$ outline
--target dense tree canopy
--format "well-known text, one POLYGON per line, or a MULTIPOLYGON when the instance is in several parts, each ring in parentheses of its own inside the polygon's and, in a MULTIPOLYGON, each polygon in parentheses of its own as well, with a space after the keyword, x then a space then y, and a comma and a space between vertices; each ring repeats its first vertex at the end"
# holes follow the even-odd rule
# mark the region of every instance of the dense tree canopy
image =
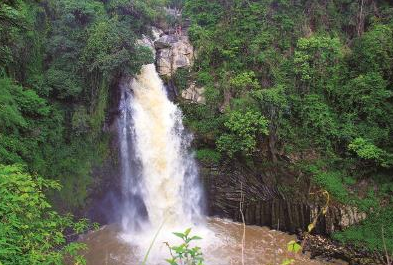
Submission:
MULTIPOLYGON (((288 157, 301 157, 305 154, 314 154, 312 158, 298 160, 299 175, 311 178, 314 184, 330 192, 337 201, 372 211, 372 219, 385 220, 388 215, 393 221, 392 203, 393 181, 392 177, 393 133, 393 81, 392 77, 393 53, 393 7, 390 1, 352 1, 340 0, 318 1, 288 1, 280 0, 258 1, 223 1, 191 0, 185 2, 185 16, 191 20, 190 37, 196 47, 198 56, 191 75, 198 85, 205 86, 206 106, 194 106, 185 104, 186 123, 205 140, 200 143, 202 159, 209 159, 211 152, 218 151, 233 161, 246 161, 247 167, 272 159, 284 160, 288 157), (368 190, 360 194, 356 189, 356 183, 368 182, 368 190), (268 147, 269 158, 260 150, 268 147), (261 122, 254 122, 249 119, 256 119, 261 122), (257 129, 256 124, 263 125, 257 129)), ((369 227, 370 221, 336 236, 342 241, 365 242, 372 248, 381 248, 381 227, 369 227)), ((392 227, 392 222, 384 225, 392 227)), ((393 242, 389 241, 390 248, 393 242)))
MULTIPOLYGON (((0 199, 0 264, 63 264, 64 258, 77 253, 83 246, 79 244, 66 245, 67 241, 66 235, 82 232, 86 222, 74 223, 72 217, 59 215, 50 207, 52 203, 61 212, 74 211, 86 205, 89 188, 92 182, 92 170, 95 165, 99 165, 108 153, 108 136, 102 131, 109 102, 109 90, 121 74, 135 75, 143 64, 152 62, 153 57, 150 51, 139 46, 135 41, 143 33, 150 33, 147 29, 163 16, 161 9, 166 2, 161 0, 143 1, 54 0, 34 1, 13 0, 0 2, 0 199)), ((82 264, 83 260, 76 255, 75 264, 82 264)))

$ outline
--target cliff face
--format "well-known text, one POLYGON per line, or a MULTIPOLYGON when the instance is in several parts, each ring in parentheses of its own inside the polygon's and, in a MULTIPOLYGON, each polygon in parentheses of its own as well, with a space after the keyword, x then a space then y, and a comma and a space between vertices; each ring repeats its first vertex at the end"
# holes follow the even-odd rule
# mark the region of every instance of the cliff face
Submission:
MULTIPOLYGON (((310 188, 308 183, 293 183, 294 177, 289 169, 285 165, 275 169, 270 168, 262 169, 258 175, 252 172, 229 166, 203 168, 201 171, 204 184, 207 193, 209 214, 216 215, 241 221, 241 218, 239 206, 242 193, 244 197, 243 210, 247 224, 254 225, 268 226, 276 229, 295 233, 300 230, 305 231, 310 223, 322 212, 325 202, 323 198, 310 195, 310 188)), ((322 234, 329 235, 336 231, 339 231, 364 219, 366 215, 353 207, 335 203, 329 205, 328 209, 325 215, 319 215, 318 222, 314 232, 322 234)))
POLYGON ((192 66, 194 53, 192 45, 189 41, 188 36, 183 33, 177 32, 179 33, 166 34, 162 34, 160 38, 153 43, 155 47, 157 52, 156 65, 158 73, 162 76, 171 77, 175 72, 179 68, 189 67, 192 66))
POLYGON ((361 264, 365 265, 378 264, 384 264, 383 257, 379 255, 355 246, 346 245, 330 239, 333 232, 340 231, 365 219, 366 215, 354 207, 333 202, 330 203, 325 215, 321 214, 327 199, 310 194, 310 185, 304 182, 296 183, 294 173, 285 165, 278 165, 259 169, 258 173, 252 172, 237 165, 221 165, 216 167, 206 166, 201 168, 201 177, 206 193, 208 214, 243 222, 240 210, 240 205, 242 201, 245 223, 249 225, 267 226, 274 229, 297 234, 302 240, 309 226, 318 216, 318 220, 312 234, 306 237, 304 249, 310 252, 312 257, 317 257, 329 259, 334 258, 346 261, 350 264, 361 264))
POLYGON ((168 87, 172 89, 172 93, 175 97, 179 96, 184 100, 196 103, 204 104, 206 100, 205 101, 204 93, 205 89, 202 87, 198 87, 195 82, 190 82, 187 84, 187 88, 181 91, 174 87, 171 81, 178 69, 190 69, 193 65, 195 55, 193 46, 191 44, 187 33, 187 29, 179 30, 170 30, 165 33, 160 30, 159 38, 154 42, 154 46, 156 54, 156 67, 158 72, 167 82, 168 87))

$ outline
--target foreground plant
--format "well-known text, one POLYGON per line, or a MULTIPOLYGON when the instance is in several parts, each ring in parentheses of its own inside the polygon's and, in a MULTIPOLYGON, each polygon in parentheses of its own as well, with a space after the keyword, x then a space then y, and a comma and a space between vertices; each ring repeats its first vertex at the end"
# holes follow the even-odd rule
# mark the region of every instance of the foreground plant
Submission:
MULTIPOLYGON (((288 253, 291 253, 295 255, 300 251, 302 250, 302 246, 293 240, 287 243, 287 249, 288 253)), ((291 265, 295 263, 295 259, 293 258, 287 258, 279 265, 291 265)))
POLYGON ((190 236, 191 228, 189 228, 183 233, 175 232, 174 235, 182 239, 184 241, 180 245, 176 246, 171 246, 166 242, 170 252, 171 258, 166 260, 170 265, 203 265, 204 260, 202 255, 201 248, 197 246, 191 247, 192 240, 193 241, 202 239, 198 236, 190 236))
POLYGON ((63 264, 66 260, 70 263, 78 265, 85 264, 85 260, 78 253, 86 248, 85 244, 77 243, 72 243, 68 244, 66 235, 76 235, 85 231, 90 228, 89 223, 85 219, 79 222, 74 222, 71 215, 62 216, 53 210, 46 197, 44 192, 48 189, 60 190, 60 185, 56 182, 26 173, 22 166, 15 165, 11 166, 0 165, 0 264, 15 265, 24 265, 45 264, 58 265, 63 264))

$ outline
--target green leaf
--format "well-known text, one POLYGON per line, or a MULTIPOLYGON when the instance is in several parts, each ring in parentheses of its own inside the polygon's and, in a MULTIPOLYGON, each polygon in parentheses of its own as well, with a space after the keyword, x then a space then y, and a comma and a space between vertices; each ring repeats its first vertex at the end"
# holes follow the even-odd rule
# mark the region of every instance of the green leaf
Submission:
POLYGON ((184 233, 186 237, 190 234, 191 230, 191 228, 190 228, 186 229, 186 231, 184 233))
POLYGON ((178 232, 174 232, 172 233, 178 237, 183 239, 185 236, 185 234, 178 232))
POLYGON ((302 249, 301 244, 300 246, 297 242, 296 244, 296 241, 293 240, 288 243, 287 244, 287 249, 288 251, 293 253, 297 253, 302 249))

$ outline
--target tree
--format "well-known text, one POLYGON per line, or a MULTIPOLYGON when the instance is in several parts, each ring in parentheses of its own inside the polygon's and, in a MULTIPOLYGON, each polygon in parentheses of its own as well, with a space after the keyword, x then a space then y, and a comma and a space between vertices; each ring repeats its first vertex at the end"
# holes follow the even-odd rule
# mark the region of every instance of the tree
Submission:
POLYGON ((230 113, 229 112, 227 121, 224 124, 228 132, 223 134, 217 140, 217 148, 222 152, 226 153, 229 157, 233 157, 237 153, 241 153, 250 156, 257 148, 258 141, 260 140, 262 135, 268 135, 268 122, 266 118, 257 112, 249 111, 242 113, 238 111, 234 111, 230 113))
POLYGON ((126 24, 120 22, 115 18, 113 18, 108 21, 103 21, 95 25, 89 32, 89 37, 83 52, 82 61, 90 73, 97 71, 104 74, 106 76, 110 76, 119 73, 123 73, 131 75, 137 73, 141 65, 153 62, 152 54, 148 48, 141 47, 135 44, 136 40, 135 34, 128 28, 126 24))

